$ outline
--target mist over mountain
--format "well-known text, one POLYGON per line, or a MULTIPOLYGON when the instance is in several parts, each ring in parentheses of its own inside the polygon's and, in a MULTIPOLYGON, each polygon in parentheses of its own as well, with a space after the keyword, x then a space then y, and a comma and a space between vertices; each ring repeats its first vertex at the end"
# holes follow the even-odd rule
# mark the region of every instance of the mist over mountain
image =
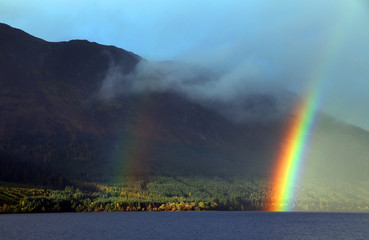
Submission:
POLYGON ((249 69, 243 69, 239 72, 235 71, 231 72, 222 70, 213 70, 208 68, 181 62, 150 62, 142 59, 137 65, 133 71, 124 75, 119 71, 120 65, 111 66, 104 80, 100 94, 102 99, 109 100, 122 95, 145 93, 171 92, 179 95, 189 100, 203 105, 209 107, 228 118, 229 120, 239 122, 252 121, 275 120, 288 113, 291 109, 291 103, 295 101, 296 95, 277 85, 270 84, 269 86, 261 80, 246 74, 249 69))
MULTIPOLYGON (((67 42, 47 42, 4 24, 0 24, 0 180, 60 186, 74 180, 102 182, 110 182, 128 175, 143 178, 150 176, 255 176, 266 180, 273 169, 278 152, 287 141, 283 138, 288 120, 295 117, 290 111, 298 96, 277 85, 266 86, 263 81, 258 85, 252 70, 247 71, 249 75, 242 76, 245 71, 228 71, 203 68, 198 66, 176 62, 150 62, 130 52, 111 46, 105 46, 83 40, 74 40, 67 42), (241 78, 246 84, 237 85, 241 78), (230 81, 234 81, 232 88, 228 88, 230 81)), ((369 133, 362 129, 341 122, 324 114, 319 114, 311 143, 306 153, 306 166, 303 175, 313 180, 358 178, 367 181, 369 133)))

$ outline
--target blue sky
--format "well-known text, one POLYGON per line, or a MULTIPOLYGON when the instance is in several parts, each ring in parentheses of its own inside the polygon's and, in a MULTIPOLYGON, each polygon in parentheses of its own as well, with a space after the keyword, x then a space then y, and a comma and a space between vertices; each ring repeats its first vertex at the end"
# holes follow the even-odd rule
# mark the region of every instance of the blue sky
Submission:
POLYGON ((86 39, 104 44, 115 45, 132 51, 151 59, 170 59, 202 48, 212 52, 216 48, 223 48, 229 45, 255 43, 255 41, 266 41, 266 44, 278 44, 282 41, 303 41, 311 38, 311 44, 320 37, 319 33, 329 27, 351 3, 344 0, 302 0, 298 1, 286 0, 279 1, 265 0, 254 1, 248 0, 225 1, 195 0, 182 1, 170 0, 125 0, 121 1, 109 0, 31 0, 1 0, 0 5, 0 20, 49 41, 57 41, 75 39, 86 39), (292 35, 287 37, 280 33, 285 32, 292 35))
POLYGON ((215 68, 227 69, 240 80, 230 80, 226 89, 236 88, 244 82, 241 75, 249 76, 250 72, 267 87, 270 82, 272 86, 279 84, 300 92, 313 76, 312 72, 323 64, 327 65, 317 74, 326 78, 323 92, 325 96, 321 104, 323 110, 345 121, 369 129, 369 69, 368 51, 369 47, 369 10, 367 1, 363 0, 257 0, 230 0, 226 1, 194 0, 181 1, 171 0, 137 0, 133 1, 97 0, 0 0, 0 21, 49 41, 65 41, 73 39, 85 39, 108 45, 114 45, 140 55, 150 60, 179 60, 215 68), (324 58, 329 59, 328 63, 322 63, 324 58))

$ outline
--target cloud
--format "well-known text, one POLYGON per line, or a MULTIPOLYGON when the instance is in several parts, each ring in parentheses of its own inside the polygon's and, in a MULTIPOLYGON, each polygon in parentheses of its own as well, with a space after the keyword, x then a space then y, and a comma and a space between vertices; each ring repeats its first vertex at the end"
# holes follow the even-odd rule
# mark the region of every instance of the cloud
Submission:
POLYGON ((250 59, 229 70, 215 70, 201 66, 180 62, 174 62, 170 61, 158 62, 143 60, 139 62, 134 71, 128 74, 123 73, 119 65, 112 64, 105 77, 99 94, 101 99, 108 101, 112 100, 118 97, 145 92, 174 92, 183 96, 190 100, 212 108, 227 117, 236 122, 269 120, 278 118, 286 112, 290 106, 287 99, 291 100, 292 95, 288 93, 285 89, 276 85, 272 86, 274 83, 265 78, 257 65, 250 59))

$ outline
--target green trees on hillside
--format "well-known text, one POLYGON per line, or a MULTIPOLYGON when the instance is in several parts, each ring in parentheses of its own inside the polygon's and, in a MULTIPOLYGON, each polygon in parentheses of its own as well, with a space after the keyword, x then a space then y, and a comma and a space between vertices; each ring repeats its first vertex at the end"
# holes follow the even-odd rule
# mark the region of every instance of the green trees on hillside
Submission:
MULTIPOLYGON (((79 182, 72 186, 66 186, 63 190, 47 189, 38 187, 10 186, 0 185, 0 213, 23 213, 46 212, 100 212, 129 211, 192 211, 215 210, 232 210, 247 211, 267 209, 270 196, 270 186, 259 180, 247 178, 235 178, 171 177, 153 177, 145 180, 139 179, 126 181, 122 184, 106 185, 79 182)), ((292 208, 296 210, 315 211, 369 211, 369 194, 366 190, 369 183, 361 183, 362 185, 356 187, 349 185, 345 186, 345 191, 336 186, 320 186, 305 184, 298 191, 296 198, 291 201, 292 208), (356 189, 362 189, 361 193, 356 189)))

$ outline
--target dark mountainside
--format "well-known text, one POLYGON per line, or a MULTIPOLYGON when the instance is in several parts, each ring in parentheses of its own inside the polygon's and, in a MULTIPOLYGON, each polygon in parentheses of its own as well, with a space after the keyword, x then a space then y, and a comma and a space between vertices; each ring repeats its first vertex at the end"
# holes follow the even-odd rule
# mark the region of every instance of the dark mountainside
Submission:
MULTIPOLYGON (((157 176, 173 177, 184 184, 180 177, 215 177, 232 182, 231 177, 249 177, 266 180, 273 166, 278 150, 286 142, 282 139, 285 119, 261 121, 237 122, 231 121, 209 107, 192 101, 177 93, 171 92, 161 92, 127 93, 106 101, 99 96, 104 78, 112 67, 118 69, 123 76, 134 71, 136 64, 142 60, 139 56, 113 46, 105 46, 81 40, 55 43, 47 42, 0 23, 0 181, 30 184, 59 188, 79 182, 110 184, 121 182, 130 177, 144 181, 141 188, 146 189, 146 179, 157 176)), ((306 167, 305 176, 318 181, 326 178, 331 180, 356 178, 367 181, 369 133, 359 128, 338 122, 322 114, 319 118, 312 144, 308 151, 312 164, 306 167)), ((253 108, 255 99, 244 105, 253 108)), ((269 104, 268 95, 262 97, 269 104)))
POLYGON ((268 124, 236 125, 214 111, 196 103, 192 102, 177 94, 166 92, 131 94, 107 101, 101 100, 98 95, 104 78, 110 66, 119 66, 123 74, 133 71, 140 58, 132 53, 110 46, 104 46, 84 41, 74 40, 69 42, 51 43, 36 38, 6 25, 1 25, 0 39, 1 53, 0 64, 2 76, 1 81, 1 100, 0 149, 2 157, 2 164, 9 164, 6 168, 14 170, 2 173, 2 180, 20 181, 26 172, 28 182, 34 172, 20 166, 41 166, 56 172, 68 179, 73 178, 97 180, 105 180, 98 177, 112 177, 116 168, 125 165, 119 161, 135 162, 128 174, 139 175, 163 174, 184 175, 226 175, 230 174, 261 173, 263 169, 257 170, 260 156, 263 160, 271 157, 265 149, 275 144, 277 128, 268 124))

